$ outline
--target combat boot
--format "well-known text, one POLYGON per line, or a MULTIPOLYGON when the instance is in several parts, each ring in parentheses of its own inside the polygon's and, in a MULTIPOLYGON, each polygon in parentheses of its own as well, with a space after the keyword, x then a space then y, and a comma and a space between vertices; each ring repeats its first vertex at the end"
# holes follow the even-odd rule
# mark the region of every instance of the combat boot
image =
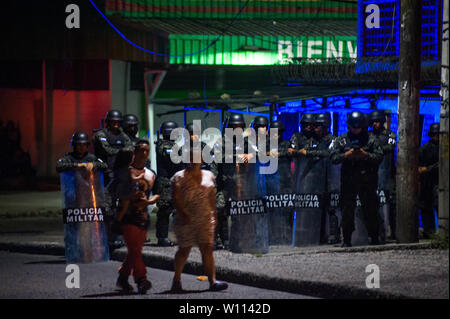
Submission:
POLYGON ((344 231, 343 236, 343 243, 341 247, 344 248, 348 247, 352 247, 351 241, 352 233, 345 233, 344 231))

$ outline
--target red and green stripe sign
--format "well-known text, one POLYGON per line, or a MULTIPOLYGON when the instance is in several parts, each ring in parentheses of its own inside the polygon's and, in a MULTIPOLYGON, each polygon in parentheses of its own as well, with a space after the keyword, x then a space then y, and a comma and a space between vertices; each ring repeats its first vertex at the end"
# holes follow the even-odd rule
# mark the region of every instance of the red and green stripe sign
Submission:
MULTIPOLYGON (((136 18, 186 18, 227 19, 235 17, 246 1, 230 0, 106 0, 106 15, 120 14, 125 17, 136 18)), ((357 18, 357 3, 327 0, 250 0, 239 16, 239 18, 278 19, 316 18, 339 19, 357 18)))

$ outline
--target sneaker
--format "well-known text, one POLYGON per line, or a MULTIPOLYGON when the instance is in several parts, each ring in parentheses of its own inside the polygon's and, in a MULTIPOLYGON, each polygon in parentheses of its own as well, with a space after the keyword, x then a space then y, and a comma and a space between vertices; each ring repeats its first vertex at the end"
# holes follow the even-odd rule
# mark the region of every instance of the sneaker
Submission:
POLYGON ((152 285, 150 281, 148 281, 145 277, 140 279, 139 279, 137 283, 138 289, 138 293, 141 294, 146 294, 147 291, 151 289, 152 285))
POLYGON ((130 292, 134 290, 133 287, 129 284, 128 279, 129 278, 120 275, 119 276, 116 282, 116 287, 120 289, 125 292, 130 292))
POLYGON ((175 244, 167 238, 161 238, 163 239, 158 239, 158 241, 157 246, 162 247, 173 247, 175 244))
POLYGON ((174 281, 173 280, 172 285, 170 292, 175 293, 179 293, 183 292, 182 285, 181 286, 181 281, 174 281))
POLYGON ((215 281, 215 282, 210 284, 210 290, 213 291, 219 291, 224 290, 228 288, 228 284, 224 282, 219 281, 215 281))

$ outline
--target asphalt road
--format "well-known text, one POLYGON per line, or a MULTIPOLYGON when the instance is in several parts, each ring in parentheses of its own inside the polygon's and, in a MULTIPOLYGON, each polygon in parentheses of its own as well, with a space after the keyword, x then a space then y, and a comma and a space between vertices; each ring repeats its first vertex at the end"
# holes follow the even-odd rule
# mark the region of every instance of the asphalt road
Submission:
MULTIPOLYGON (((233 299, 311 299, 307 296, 257 288, 230 283, 227 290, 219 292, 208 291, 208 282, 199 281, 195 275, 182 274, 183 289, 187 292, 182 294, 171 294, 169 290, 174 272, 160 270, 147 267, 147 276, 154 286, 144 295, 139 295, 135 293, 123 294, 116 290, 115 283, 119 262, 112 261, 92 264, 78 264, 80 277, 79 288, 66 288, 66 281, 67 277, 73 278, 73 271, 66 272, 66 263, 64 257, 13 253, 0 250, 0 299, 58 299, 62 298, 69 299, 115 298, 122 299, 233 299)), ((134 285, 131 276, 129 282, 134 285)))

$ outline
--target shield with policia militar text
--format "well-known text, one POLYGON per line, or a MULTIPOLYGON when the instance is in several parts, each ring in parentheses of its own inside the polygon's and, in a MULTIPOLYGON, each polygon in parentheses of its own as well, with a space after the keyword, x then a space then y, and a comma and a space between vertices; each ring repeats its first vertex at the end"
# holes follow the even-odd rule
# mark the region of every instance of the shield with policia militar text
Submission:
POLYGON ((61 190, 63 210, 64 236, 66 263, 89 263, 100 262, 109 260, 109 253, 106 233, 104 221, 105 215, 105 199, 103 183, 103 174, 100 172, 72 172, 64 172, 60 174, 61 190))

